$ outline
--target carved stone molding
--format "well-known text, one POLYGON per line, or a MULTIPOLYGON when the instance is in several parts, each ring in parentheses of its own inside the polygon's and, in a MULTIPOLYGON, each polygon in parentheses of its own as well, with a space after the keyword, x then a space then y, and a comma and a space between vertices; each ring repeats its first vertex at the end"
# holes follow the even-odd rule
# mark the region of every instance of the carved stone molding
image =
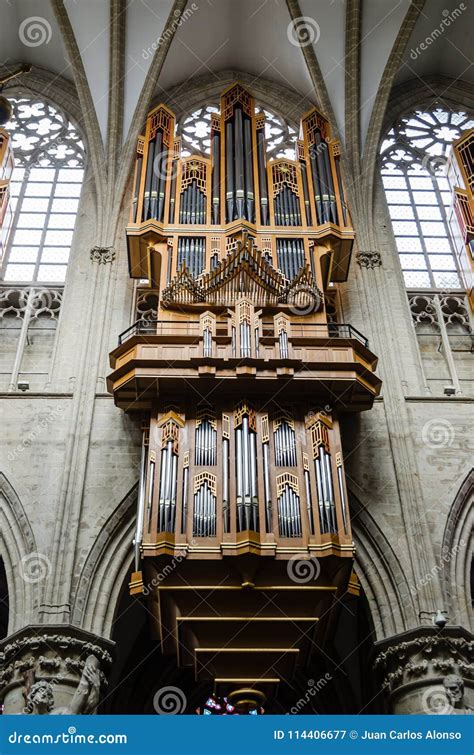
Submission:
POLYGON ((379 651, 375 658, 374 668, 380 676, 382 689, 386 695, 390 713, 437 713, 456 714, 471 710, 474 702, 474 665, 472 661, 474 653, 474 643, 472 635, 461 627, 447 627, 441 631, 434 627, 419 627, 375 644, 379 651))
POLYGON ((382 265, 382 261, 380 252, 374 251, 361 251, 356 254, 356 260, 359 266, 369 269, 373 269, 382 265))
POLYGON ((90 252, 90 258, 92 262, 96 262, 99 264, 106 264, 111 263, 115 260, 116 254, 115 250, 112 246, 106 247, 94 246, 90 252))
POLYGON ((107 687, 107 677, 111 666, 114 643, 70 625, 38 625, 27 627, 0 642, 0 700, 4 700, 4 713, 94 713, 100 700, 101 692, 107 687))

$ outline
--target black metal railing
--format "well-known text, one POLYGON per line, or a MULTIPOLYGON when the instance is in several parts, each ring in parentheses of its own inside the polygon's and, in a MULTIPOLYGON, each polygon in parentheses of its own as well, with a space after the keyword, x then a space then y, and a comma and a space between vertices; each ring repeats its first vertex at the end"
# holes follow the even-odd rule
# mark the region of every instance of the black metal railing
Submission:
MULTIPOLYGON (((149 336, 162 335, 168 325, 170 334, 200 337, 199 330, 199 321, 170 321, 150 319, 139 319, 119 335, 118 343, 121 345, 133 336, 147 335, 149 336)), ((369 344, 368 339, 352 325, 344 323, 323 323, 291 322, 291 330, 290 341, 294 338, 306 338, 317 337, 333 339, 355 339, 368 348, 369 344)), ((274 337, 274 330, 269 328, 269 324, 263 323, 263 336, 274 337)))

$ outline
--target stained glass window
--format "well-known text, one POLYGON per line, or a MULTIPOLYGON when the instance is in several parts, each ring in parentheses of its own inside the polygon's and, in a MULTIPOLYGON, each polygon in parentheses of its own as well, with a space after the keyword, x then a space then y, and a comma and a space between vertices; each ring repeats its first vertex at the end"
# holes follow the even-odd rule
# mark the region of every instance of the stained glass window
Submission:
POLYGON ((13 116, 4 128, 11 134, 15 165, 10 184, 13 222, 1 271, 1 279, 15 283, 64 283, 83 179, 85 160, 84 147, 80 135, 67 116, 57 108, 45 102, 39 102, 24 98, 9 98, 13 108, 13 116))
POLYGON ((410 289, 429 289, 454 290, 462 287, 447 218, 447 212, 452 200, 446 175, 450 146, 465 130, 474 127, 474 120, 463 112, 451 112, 445 109, 439 108, 430 111, 419 111, 401 118, 389 132, 381 147, 381 173, 406 287, 410 289))

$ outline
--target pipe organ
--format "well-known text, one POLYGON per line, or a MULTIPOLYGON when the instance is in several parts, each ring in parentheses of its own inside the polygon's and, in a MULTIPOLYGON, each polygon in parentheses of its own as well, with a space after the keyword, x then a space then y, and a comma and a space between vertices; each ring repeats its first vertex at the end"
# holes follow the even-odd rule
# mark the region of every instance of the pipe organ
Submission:
POLYGON ((244 679, 246 700, 251 687, 259 701, 275 694, 280 681, 312 666, 316 643, 324 640, 328 616, 336 611, 334 597, 341 597, 356 584, 351 580, 353 549, 339 419, 340 415, 369 409, 381 386, 374 372, 377 361, 360 332, 334 315, 338 281, 346 279, 354 234, 344 196, 339 145, 333 140, 327 119, 315 109, 303 118, 294 158, 266 159, 265 112, 258 112, 251 94, 237 83, 222 93, 220 112, 211 114, 209 155, 182 156, 174 115, 164 104, 152 109, 137 147, 131 215, 127 231, 130 275, 142 280, 140 297, 153 296, 154 317, 139 318, 121 336, 111 358, 113 371, 107 382, 118 406, 143 418, 143 437, 135 546, 135 570, 130 584, 132 595, 148 594, 163 653, 174 653, 179 667, 193 666, 196 680, 210 682, 213 694, 237 700, 244 679), (293 571, 293 560, 319 564, 314 584, 300 581, 293 571), (257 659, 255 653, 263 641, 267 652, 257 659), (280 600, 286 620, 274 607, 280 600), (157 576, 170 567, 164 582, 157 576))

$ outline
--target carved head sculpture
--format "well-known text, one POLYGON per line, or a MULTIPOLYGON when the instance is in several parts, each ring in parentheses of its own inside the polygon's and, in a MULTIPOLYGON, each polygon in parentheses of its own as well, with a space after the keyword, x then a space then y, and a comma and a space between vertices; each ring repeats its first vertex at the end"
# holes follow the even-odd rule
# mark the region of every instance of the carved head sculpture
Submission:
POLYGON ((462 678, 456 674, 450 674, 443 678, 443 684, 450 704, 454 707, 462 702, 464 694, 464 683, 462 678))
POLYGON ((53 708, 54 704, 54 698, 52 685, 46 681, 39 681, 32 686, 28 696, 25 708, 25 713, 38 715, 49 714, 53 708))

